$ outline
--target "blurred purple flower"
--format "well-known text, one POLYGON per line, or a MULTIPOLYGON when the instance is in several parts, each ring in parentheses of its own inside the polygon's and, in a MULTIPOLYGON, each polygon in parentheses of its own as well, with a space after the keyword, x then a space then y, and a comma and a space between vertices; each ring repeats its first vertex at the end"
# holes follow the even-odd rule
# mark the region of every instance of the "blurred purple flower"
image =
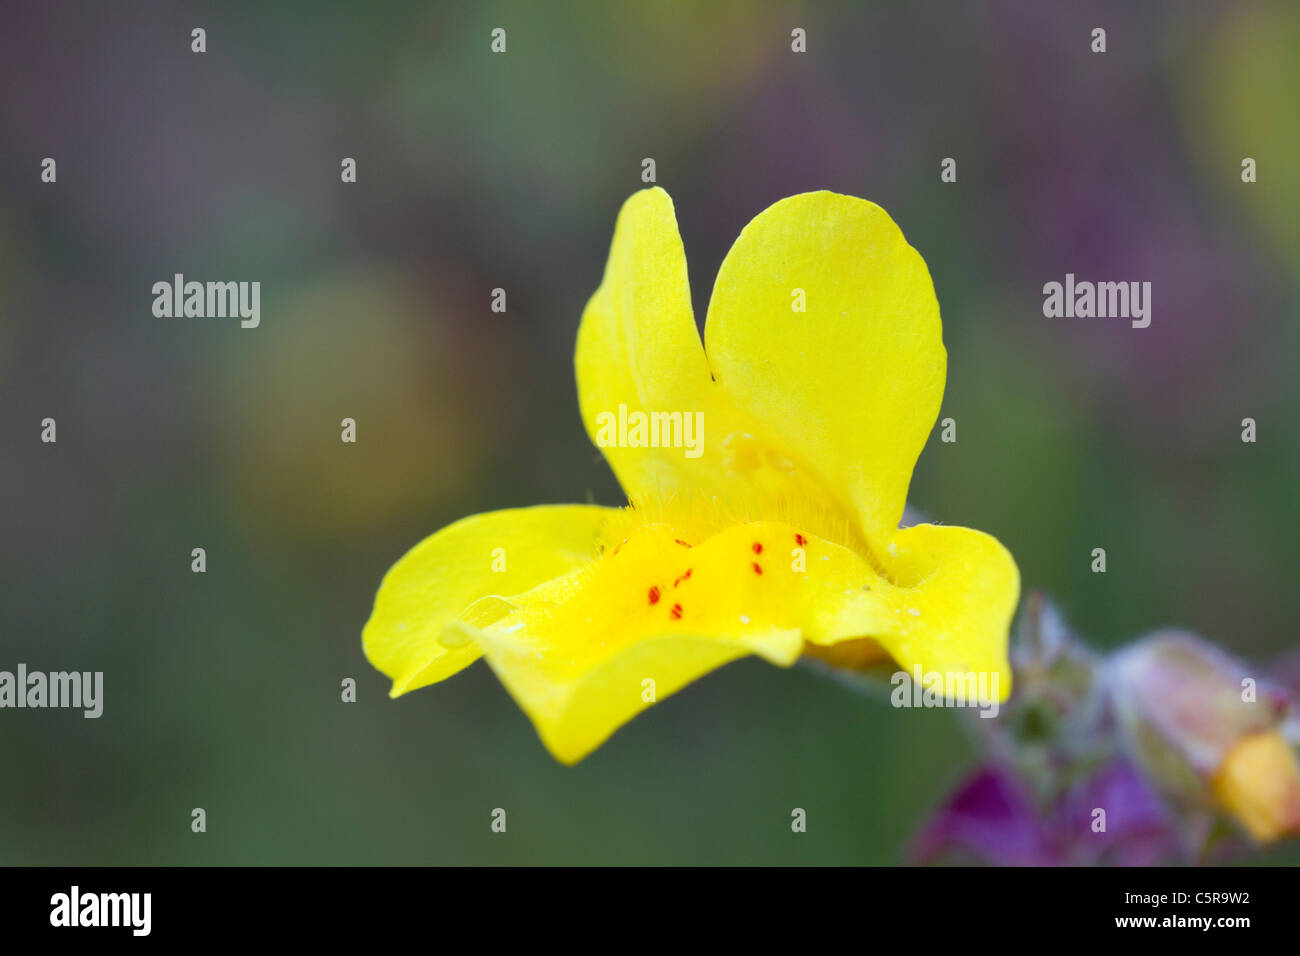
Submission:
POLYGON ((1053 862, 1040 822, 1028 793, 1006 768, 988 767, 979 770, 960 787, 914 840, 907 855, 916 863, 931 863, 951 853, 972 856, 979 860, 996 865, 1041 865, 1053 862))
POLYGON ((926 864, 953 856, 999 866, 1112 865, 1131 866, 1154 865, 1184 855, 1179 836, 1161 803, 1136 770, 1124 760, 1114 760, 1080 782, 1057 808, 1041 812, 1028 789, 1009 768, 997 766, 982 767, 959 788, 916 837, 908 853, 912 862, 926 864), (1105 831, 1093 831, 1096 809, 1105 809, 1105 831))

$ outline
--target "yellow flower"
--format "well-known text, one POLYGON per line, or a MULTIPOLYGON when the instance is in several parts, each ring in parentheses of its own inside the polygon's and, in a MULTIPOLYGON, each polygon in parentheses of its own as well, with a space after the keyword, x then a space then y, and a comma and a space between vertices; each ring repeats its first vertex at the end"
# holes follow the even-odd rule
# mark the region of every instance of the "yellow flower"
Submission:
POLYGON ((745 228, 721 266, 709 305, 703 348, 691 308, 685 256, 670 198, 656 187, 631 196, 619 215, 605 276, 582 316, 575 359, 581 413, 589 433, 603 449, 631 504, 626 508, 568 505, 490 512, 461 520, 424 540, 388 571, 362 638, 368 659, 393 680, 392 697, 440 681, 483 656, 532 721, 545 745, 563 763, 578 762, 636 714, 707 672, 749 653, 788 667, 807 646, 878 646, 910 674, 917 667, 956 683, 965 672, 996 674, 1002 700, 1011 690, 1005 642, 1020 583, 1013 559, 993 537, 965 528, 923 524, 899 531, 911 471, 938 414, 947 369, 938 307, 926 265, 883 210, 865 200, 824 192, 797 195, 772 205, 745 228), (651 437, 620 425, 637 414, 662 413, 663 434, 651 437), (703 426, 694 449, 676 431, 671 412, 703 426))

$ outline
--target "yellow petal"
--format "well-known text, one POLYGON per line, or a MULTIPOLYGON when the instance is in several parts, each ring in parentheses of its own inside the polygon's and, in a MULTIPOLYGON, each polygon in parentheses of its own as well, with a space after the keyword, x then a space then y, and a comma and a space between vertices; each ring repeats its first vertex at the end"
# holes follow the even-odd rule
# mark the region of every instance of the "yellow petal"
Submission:
MULTIPOLYGON (((847 497, 828 494, 820 476, 805 468, 767 434, 765 424, 743 411, 713 380, 693 317, 685 256, 670 197, 658 186, 630 196, 619 215, 603 280, 583 314, 574 358, 582 416, 591 438, 603 451, 632 504, 651 509, 670 501, 677 507, 702 502, 711 504, 717 514, 713 529, 757 519, 787 519, 809 530, 866 547, 856 519, 845 521, 847 497), (629 447, 608 444, 608 422, 619 418, 621 406, 628 415, 681 414, 699 423, 697 455, 687 455, 687 447, 629 447)), ((824 337, 818 341, 831 362, 842 344, 824 337)))
POLYGON ((938 414, 947 370, 938 305, 926 265, 883 209, 868 201, 823 191, 794 196, 772 205, 746 226, 721 266, 709 306, 705 334, 708 359, 718 384, 745 414, 762 423, 763 438, 798 465, 812 470, 841 506, 858 515, 869 540, 889 539, 901 518, 912 469, 938 414), (806 312, 794 310, 801 292, 806 312))
MULTIPOLYGON (((657 187, 636 193, 627 200, 619 214, 603 281, 584 311, 575 351, 575 368, 582 416, 592 440, 599 444, 597 417, 605 413, 617 415, 621 403, 631 412, 707 412, 711 419, 711 378, 693 316, 685 256, 670 197, 657 187)), ((692 482, 682 482, 691 465, 682 448, 636 448, 604 447, 605 454, 630 500, 636 501, 647 495, 671 494, 684 485, 704 481, 698 474, 692 482)))
POLYGON ((886 630, 863 632, 878 642, 907 673, 918 667, 925 673, 985 674, 997 676, 999 701, 1011 693, 1012 677, 1007 651, 1009 627, 1019 595, 1019 571, 1011 555, 993 536, 963 527, 923 524, 896 531, 882 555, 890 585, 878 596, 895 614, 886 630))
POLYGON ((1269 731, 1246 736, 1231 748, 1212 780, 1212 791, 1219 804, 1239 821, 1257 842, 1271 842, 1283 836, 1300 833, 1300 767, 1291 746, 1279 732, 1269 731))
POLYGON ((512 605, 499 599, 532 589, 541 583, 567 574, 597 557, 600 531, 617 510, 591 506, 565 505, 503 510, 465 517, 422 541, 397 562, 385 576, 363 634, 364 649, 370 663, 393 680, 392 697, 449 677, 477 659, 482 653, 473 640, 473 628, 484 626, 511 610, 512 605))
POLYGON ((960 528, 902 531, 896 561, 903 578, 898 584, 880 576, 859 553, 775 521, 734 526, 699 543, 681 538, 683 526, 655 523, 632 525, 599 562, 512 600, 520 607, 477 633, 487 660, 530 718, 553 755, 567 764, 579 760, 640 711, 712 669, 751 652, 783 667, 795 661, 805 640, 826 645, 871 635, 903 664, 940 672, 998 672, 1003 698, 1011 687, 1005 652, 1006 631, 1016 587, 1014 566, 993 539, 960 528), (974 593, 962 593, 962 577, 975 573, 974 593))

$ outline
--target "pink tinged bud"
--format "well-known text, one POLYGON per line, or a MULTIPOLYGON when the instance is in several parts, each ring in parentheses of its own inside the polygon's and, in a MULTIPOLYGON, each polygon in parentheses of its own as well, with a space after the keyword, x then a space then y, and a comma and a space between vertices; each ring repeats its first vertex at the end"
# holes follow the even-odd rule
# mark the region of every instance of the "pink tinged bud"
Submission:
POLYGON ((1288 715, 1290 701, 1283 693, 1263 685, 1258 672, 1193 634, 1169 631, 1153 634, 1115 655, 1108 664, 1108 680, 1115 708, 1133 755, 1165 794, 1184 806, 1211 807, 1235 817, 1257 840, 1273 839, 1300 827, 1300 780, 1294 755, 1278 731, 1288 715))
POLYGON ((1284 714, 1285 701, 1261 689, 1250 694, 1251 681, 1259 679, 1244 664, 1190 633, 1166 631, 1153 634, 1115 655, 1109 663, 1109 681, 1118 714, 1127 730, 1138 738, 1138 742, 1170 748, 1197 773, 1208 777, 1219 768, 1230 749, 1244 736, 1276 728, 1284 714))

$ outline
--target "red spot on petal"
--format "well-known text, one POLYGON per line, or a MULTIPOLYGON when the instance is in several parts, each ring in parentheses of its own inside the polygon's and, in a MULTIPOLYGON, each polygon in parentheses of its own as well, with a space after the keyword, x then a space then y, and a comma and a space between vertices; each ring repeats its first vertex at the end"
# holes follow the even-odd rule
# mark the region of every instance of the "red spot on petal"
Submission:
POLYGON ((761 542, 756 542, 752 545, 752 549, 755 554, 761 554, 763 549, 761 542))
POLYGON ((690 578, 693 570, 688 568, 685 573, 679 576, 674 582, 673 586, 677 587, 681 581, 685 580, 690 578))
POLYGON ((690 544, 680 539, 675 539, 675 543, 683 546, 688 548, 692 547, 690 544))
POLYGON ((752 566, 755 574, 761 575, 763 572, 761 566, 755 561, 752 566))
POLYGON ((653 586, 649 589, 648 596, 649 604, 654 605, 660 600, 660 591, 657 586, 653 586))
POLYGON ((796 533, 795 537, 796 539, 796 543, 801 546, 806 543, 806 539, 801 533, 796 533))
POLYGON ((627 539, 623 539, 620 543, 613 551, 610 556, 616 555, 627 542, 627 539))
POLYGON ((679 604, 675 604, 671 610, 671 617, 674 619, 680 619, 682 615, 682 606, 679 604))

